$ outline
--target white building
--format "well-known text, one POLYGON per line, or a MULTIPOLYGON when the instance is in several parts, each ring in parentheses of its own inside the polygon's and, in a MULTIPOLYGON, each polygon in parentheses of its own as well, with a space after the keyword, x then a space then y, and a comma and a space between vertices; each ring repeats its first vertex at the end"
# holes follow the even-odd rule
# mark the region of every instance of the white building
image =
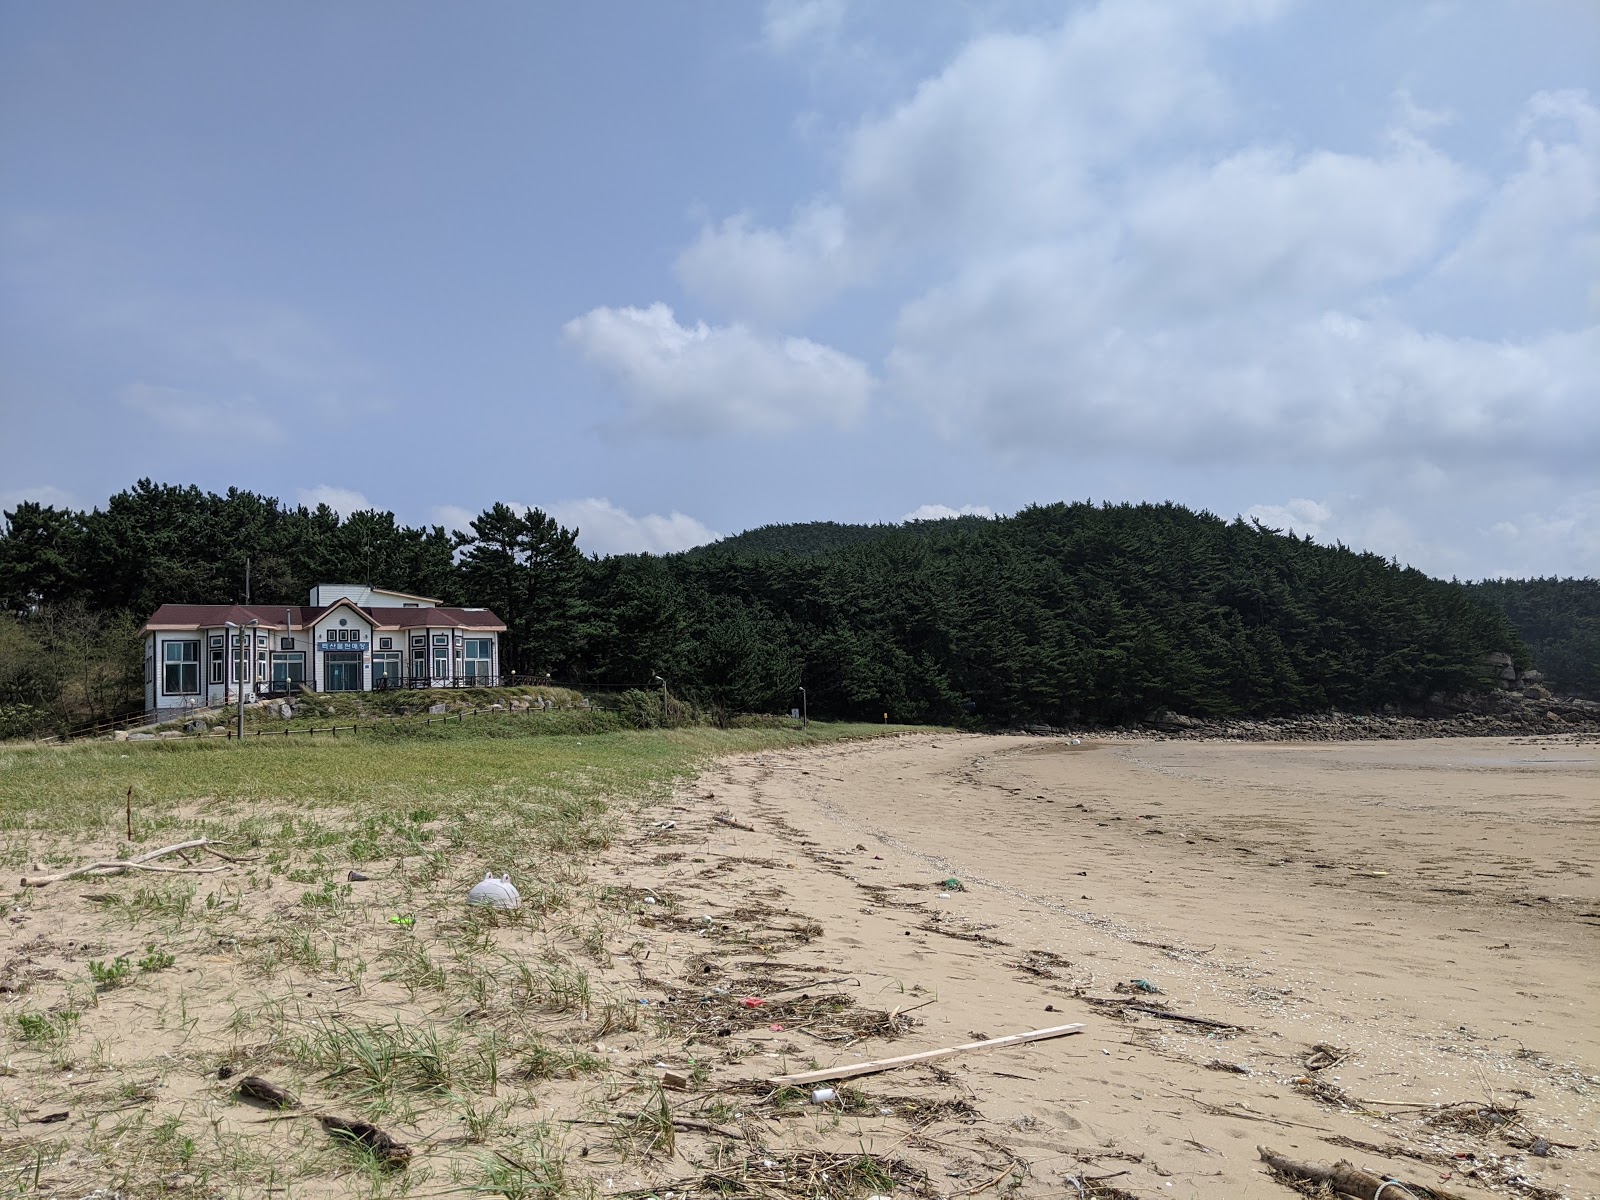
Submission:
POLYGON ((287 693, 300 688, 318 691, 363 691, 396 687, 495 686, 501 679, 499 637, 507 626, 488 609, 446 607, 434 599, 360 585, 325 584, 312 588, 308 606, 163 604, 145 623, 145 709, 155 717, 237 701, 241 684, 247 697, 287 693))

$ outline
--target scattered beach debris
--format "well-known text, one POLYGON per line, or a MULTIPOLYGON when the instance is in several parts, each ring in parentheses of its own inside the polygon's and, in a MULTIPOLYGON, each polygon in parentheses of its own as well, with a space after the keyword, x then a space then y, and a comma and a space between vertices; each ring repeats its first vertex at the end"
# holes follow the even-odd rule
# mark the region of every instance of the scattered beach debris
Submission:
POLYGON ((757 832, 753 826, 735 820, 730 814, 721 813, 715 815, 713 819, 718 823, 728 827, 747 832, 757 832))
POLYGON ((216 848, 219 844, 211 839, 204 837, 170 845, 124 860, 103 860, 56 874, 22 877, 20 886, 36 888, 85 876, 103 876, 121 874, 131 871, 172 874, 208 874, 227 871, 231 864, 253 861, 253 857, 237 857, 226 854, 216 848), (155 860, 174 854, 184 858, 186 863, 191 863, 184 851, 200 850, 225 860, 222 865, 210 866, 187 865, 182 867, 153 865, 155 860))
POLYGON ((841 1079, 880 1072, 970 1052, 1001 1048, 1075 1034, 1087 1028, 1082 1024, 1069 1024, 992 1038, 986 1038, 954 1046, 918 1052, 893 1058, 850 1064, 810 1072, 770 1077, 773 1085, 803 1084, 841 1079))
POLYGON ((504 873, 497 877, 492 872, 486 874, 483 880, 472 888, 467 897, 467 904, 504 909, 512 909, 520 907, 521 902, 519 890, 511 883, 509 875, 504 873))
POLYGON ((1325 1186, 1337 1195, 1364 1200, 1404 1200, 1408 1196, 1415 1200, 1462 1200, 1458 1193, 1444 1191, 1417 1183, 1374 1174, 1357 1167, 1344 1159, 1330 1165, 1300 1162, 1283 1156, 1265 1146, 1258 1146, 1258 1154, 1273 1172, 1292 1186, 1307 1184, 1319 1189, 1325 1186))
POLYGON ((1351 1051, 1337 1046, 1325 1043, 1317 1043, 1311 1047, 1302 1061, 1303 1068, 1309 1072, 1318 1072, 1339 1065, 1348 1059, 1351 1051))
POLYGON ((343 1141, 360 1147, 381 1165, 398 1168, 406 1166, 412 1158, 412 1149, 377 1126, 358 1118, 348 1118, 306 1109, 294 1094, 262 1077, 251 1075, 239 1080, 234 1093, 241 1099, 291 1114, 317 1118, 325 1132, 337 1141, 343 1141))

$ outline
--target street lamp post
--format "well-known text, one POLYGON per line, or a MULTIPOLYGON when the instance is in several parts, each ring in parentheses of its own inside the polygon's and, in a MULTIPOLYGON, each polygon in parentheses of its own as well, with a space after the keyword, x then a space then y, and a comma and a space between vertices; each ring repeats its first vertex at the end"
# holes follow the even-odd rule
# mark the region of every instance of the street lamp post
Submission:
POLYGON ((242 627, 233 622, 224 622, 225 627, 238 630, 238 646, 239 652, 237 677, 238 693, 236 727, 236 736, 242 742, 244 734, 244 685, 247 668, 254 650, 254 645, 247 647, 245 643, 245 630, 252 630, 259 625, 259 620, 254 618, 242 627))
POLYGON ((667 683, 663 677, 656 675, 653 681, 661 683, 662 693, 662 725, 664 729, 668 726, 668 696, 667 683))
POLYGON ((802 700, 801 712, 802 718, 802 731, 808 730, 807 694, 805 686, 798 687, 802 700))

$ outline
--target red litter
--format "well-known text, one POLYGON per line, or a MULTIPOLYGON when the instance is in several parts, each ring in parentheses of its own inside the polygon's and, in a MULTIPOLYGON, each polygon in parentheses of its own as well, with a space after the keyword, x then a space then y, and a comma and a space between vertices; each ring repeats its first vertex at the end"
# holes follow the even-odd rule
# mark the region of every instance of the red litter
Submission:
POLYGON ((777 1032, 782 1032, 786 1028, 780 1023, 771 1023, 768 1027, 770 1031, 777 1032))
POLYGON ((752 997, 741 998, 739 1002, 741 1006, 752 1009, 760 1007, 766 1002, 763 999, 752 997))

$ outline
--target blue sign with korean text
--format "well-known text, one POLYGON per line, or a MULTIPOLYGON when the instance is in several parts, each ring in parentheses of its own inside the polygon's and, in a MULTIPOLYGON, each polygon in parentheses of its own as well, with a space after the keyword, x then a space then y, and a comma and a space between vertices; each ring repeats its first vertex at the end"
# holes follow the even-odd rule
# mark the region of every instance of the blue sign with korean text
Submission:
POLYGON ((336 652, 341 651, 364 652, 370 648, 370 642, 320 642, 316 644, 317 651, 331 651, 336 652))

